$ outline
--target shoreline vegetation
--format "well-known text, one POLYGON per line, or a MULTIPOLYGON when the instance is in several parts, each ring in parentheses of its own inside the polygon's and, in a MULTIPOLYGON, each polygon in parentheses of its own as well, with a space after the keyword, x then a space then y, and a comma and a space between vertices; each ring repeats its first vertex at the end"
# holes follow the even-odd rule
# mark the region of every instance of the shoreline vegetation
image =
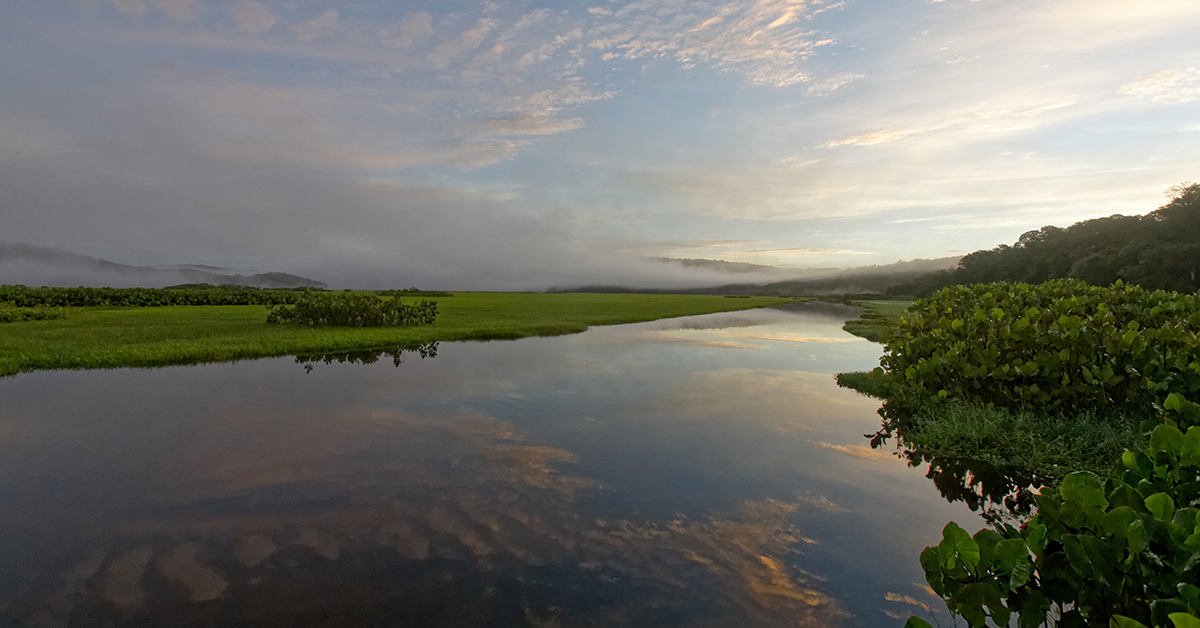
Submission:
POLYGON ((0 377, 41 370, 169 366, 304 354, 314 354, 421 345, 438 341, 500 340, 579 333, 593 326, 630 323, 684 316, 752 309, 791 302, 795 299, 774 297, 727 298, 705 295, 454 292, 453 297, 421 295, 437 303, 440 312, 434 325, 363 328, 268 325, 266 305, 173 305, 154 307, 66 307, 66 318, 0 323, 0 377))
MULTIPOLYGON (((973 628, 1011 625, 1014 612, 1020 626, 1059 625, 1133 628, 1200 627, 1200 589, 1195 582, 1200 542, 1200 405, 1188 400, 1200 392, 1200 293, 1153 290, 1117 281, 1106 287, 1061 278, 1038 284, 1000 282, 946 287, 889 321, 883 310, 848 330, 879 332, 885 347, 880 367, 868 373, 839 373, 838 383, 882 399, 882 428, 870 440, 874 448, 895 437, 898 451, 913 467, 928 463, 927 475, 949 501, 964 501, 992 525, 971 535, 952 521, 945 526, 941 543, 926 548, 918 558, 930 588, 973 628)), ((912 615, 905 628, 933 628, 929 622, 912 615)))

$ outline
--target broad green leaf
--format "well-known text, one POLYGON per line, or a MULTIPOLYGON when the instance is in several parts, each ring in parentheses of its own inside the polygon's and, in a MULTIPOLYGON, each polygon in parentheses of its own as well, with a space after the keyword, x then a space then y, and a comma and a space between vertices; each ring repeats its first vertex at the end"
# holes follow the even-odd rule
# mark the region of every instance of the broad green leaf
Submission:
POLYGON ((1184 612, 1178 612, 1169 614, 1170 619, 1176 628, 1200 628, 1200 617, 1184 612))
POLYGON ((1196 613, 1200 613, 1200 587, 1186 583, 1180 583, 1177 588, 1183 598, 1187 603, 1189 612, 1196 613))
POLYGON ((916 616, 910 616, 906 622, 904 628, 933 628, 933 626, 928 622, 916 616))
MULTIPOLYGON (((1148 544, 1149 540, 1149 536, 1145 529, 1143 521, 1139 519, 1132 522, 1126 530, 1127 549, 1131 557, 1136 557, 1143 551, 1148 544)), ((1196 538, 1200 543, 1200 537, 1196 538)))
POLYGON ((1072 568, 1082 577, 1096 580, 1102 584, 1107 586, 1109 580, 1108 576, 1113 566, 1109 563, 1104 542, 1095 536, 1087 535, 1068 534, 1063 536, 1063 547, 1072 568))
POLYGON ((982 528, 972 537, 979 549, 980 555, 978 566, 981 572, 990 568, 993 563, 994 547, 1004 539, 996 531, 986 528, 982 528))
POLYGON ((1185 434, 1183 442, 1180 450, 1180 461, 1183 466, 1200 466, 1200 427, 1196 426, 1191 426, 1185 434))
POLYGON ((1064 503, 1087 507, 1105 508, 1109 504, 1104 494, 1104 487, 1103 480, 1096 474, 1089 472, 1074 472, 1065 477, 1059 491, 1064 503))
POLYGON ((1004 621, 1000 622, 1000 617, 996 617, 997 623, 1001 625, 1007 624, 1008 616, 1008 610, 1003 605, 999 593, 992 585, 983 583, 973 583, 965 586, 954 596, 954 600, 957 604, 959 613, 974 627, 978 628, 985 625, 987 614, 984 610, 985 605, 993 615, 997 615, 998 610, 1004 617, 1004 621))
POLYGON ((1063 499, 1063 505, 1059 514, 1063 522, 1074 527, 1093 527, 1103 524, 1104 510, 1109 504, 1105 496, 1103 480, 1096 474, 1089 472, 1073 472, 1064 479, 1059 492, 1063 499))
POLYGON ((1174 501, 1168 493, 1160 492, 1150 496, 1145 499, 1145 504, 1148 510, 1158 519, 1162 521, 1170 521, 1174 513, 1175 507, 1174 501))
POLYGON ((1121 615, 1114 614, 1111 618, 1109 624, 1110 628, 1149 628, 1140 622, 1131 618, 1121 615))
POLYGON ((953 522, 949 522, 943 529, 943 539, 938 547, 939 561, 944 569, 953 569, 960 560, 963 565, 966 570, 973 570, 978 563, 980 556, 978 545, 966 531, 953 522))
POLYGON ((1151 435, 1150 448, 1153 452, 1165 451, 1177 454, 1182 448, 1184 437, 1183 433, 1177 428, 1171 425, 1160 425, 1153 430, 1151 435))

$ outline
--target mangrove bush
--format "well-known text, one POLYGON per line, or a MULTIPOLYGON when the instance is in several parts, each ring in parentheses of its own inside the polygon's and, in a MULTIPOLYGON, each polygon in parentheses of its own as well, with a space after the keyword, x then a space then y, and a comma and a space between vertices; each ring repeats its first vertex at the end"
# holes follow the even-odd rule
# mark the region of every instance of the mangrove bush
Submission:
POLYGON ((1150 290, 1118 282, 1110 287, 1096 287, 1077 280, 1055 280, 1038 285, 1001 283, 949 287, 911 306, 887 345, 881 363, 887 373, 888 401, 913 408, 931 399, 959 399, 1013 409, 1045 412, 1118 411, 1151 417, 1155 401, 1175 392, 1187 396, 1200 392, 1200 295, 1150 290))
POLYGON ((267 323, 291 323, 309 326, 384 327, 397 326, 415 326, 435 323, 438 312, 437 302, 422 300, 413 305, 404 304, 400 298, 384 299, 372 294, 336 293, 310 293, 299 296, 292 305, 282 304, 269 306, 267 323))
POLYGON ((0 323, 6 323, 41 320, 61 319, 67 316, 65 308, 39 306, 31 307, 21 307, 9 302, 0 301, 0 323))

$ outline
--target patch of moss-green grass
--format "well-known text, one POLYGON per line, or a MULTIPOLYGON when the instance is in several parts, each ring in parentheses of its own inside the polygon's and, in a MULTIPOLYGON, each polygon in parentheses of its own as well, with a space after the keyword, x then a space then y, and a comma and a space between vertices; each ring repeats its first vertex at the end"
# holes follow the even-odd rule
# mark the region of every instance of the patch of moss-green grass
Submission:
POLYGON ((843 327, 845 331, 873 342, 886 343, 899 322, 900 317, 914 302, 910 300, 866 300, 864 301, 855 301, 854 305, 861 307, 863 311, 858 319, 847 321, 843 327))
POLYGON ((1067 474, 1076 471, 1091 471, 1102 476, 1108 473, 1126 449, 1137 450, 1145 445, 1147 437, 1139 428, 1142 419, 1118 415, 1100 415, 1092 411, 1069 414, 1043 414, 1013 411, 960 401, 928 405, 913 416, 910 428, 906 429, 903 438, 906 447, 935 458, 977 460, 999 469, 1017 470, 1022 475, 1036 477, 1047 486, 1056 487, 1067 474))
POLYGON ((887 387, 885 381, 885 374, 882 369, 877 368, 872 371, 839 373, 836 376, 836 381, 839 387, 852 389, 867 396, 883 400, 887 395, 887 387))
POLYGON ((617 294, 458 292, 451 298, 436 298, 440 313, 435 324, 425 326, 372 328, 310 327, 266 323, 266 306, 178 306, 143 308, 70 308, 66 319, 7 323, 0 326, 0 376, 39 370, 161 366, 288 355, 414 345, 438 341, 489 340, 567 334, 585 331, 589 326, 639 322, 665 318, 757 308, 784 303, 790 299, 770 297, 728 299, 718 296, 617 294))

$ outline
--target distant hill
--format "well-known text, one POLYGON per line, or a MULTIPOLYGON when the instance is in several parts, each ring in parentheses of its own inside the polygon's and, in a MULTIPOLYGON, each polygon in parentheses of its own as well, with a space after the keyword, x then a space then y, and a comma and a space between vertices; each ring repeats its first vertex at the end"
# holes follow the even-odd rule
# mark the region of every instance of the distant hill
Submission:
POLYGON ((706 270, 735 274, 763 273, 770 274, 796 274, 796 270, 773 266, 739 262, 732 262, 721 260, 686 258, 652 257, 651 260, 665 264, 682 266, 686 268, 706 270))
POLYGON ((328 288, 324 283, 296 275, 274 272, 245 275, 216 267, 187 265, 163 267, 131 266, 51 248, 24 243, 0 243, 0 284, 19 284, 33 286, 67 286, 160 287, 182 284, 229 284, 267 288, 292 288, 299 287, 328 288))
POLYGON ((1140 216, 1117 215, 1078 222, 1066 228, 1048 226, 1023 234, 1016 243, 974 252, 963 257, 956 268, 923 276, 888 288, 888 294, 924 297, 946 286, 1002 281, 1036 283, 1058 278, 1077 278, 1097 286, 1108 286, 1118 279, 1147 288, 1192 292, 1200 289, 1200 184, 1184 184, 1172 188, 1172 201, 1154 211, 1140 216))
POLYGON ((701 288, 681 289, 648 289, 595 285, 557 291, 574 292, 625 293, 667 293, 763 296, 811 296, 884 294, 888 287, 935 271, 953 268, 959 261, 959 257, 947 257, 929 260, 923 259, 845 269, 793 269, 711 260, 674 260, 670 258, 653 258, 671 263, 685 261, 692 267, 714 270, 728 264, 730 268, 753 267, 755 270, 734 270, 726 272, 792 275, 789 279, 766 283, 733 283, 701 288))

